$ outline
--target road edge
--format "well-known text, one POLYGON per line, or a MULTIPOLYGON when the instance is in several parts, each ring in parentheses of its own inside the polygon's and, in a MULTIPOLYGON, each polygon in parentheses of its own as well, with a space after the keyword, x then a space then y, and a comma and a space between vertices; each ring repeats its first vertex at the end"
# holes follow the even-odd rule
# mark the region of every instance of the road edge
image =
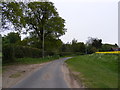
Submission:
POLYGON ((83 86, 79 83, 78 82, 74 77, 70 69, 68 68, 66 63, 64 63, 61 68, 64 75, 64 79, 66 82, 69 88, 83 88, 85 87, 81 87, 83 86))

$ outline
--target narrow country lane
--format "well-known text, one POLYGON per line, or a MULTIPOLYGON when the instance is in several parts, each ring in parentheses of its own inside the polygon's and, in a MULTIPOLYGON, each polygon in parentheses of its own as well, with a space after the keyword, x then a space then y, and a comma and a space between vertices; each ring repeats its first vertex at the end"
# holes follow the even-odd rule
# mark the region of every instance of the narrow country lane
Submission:
POLYGON ((61 70, 62 65, 63 65, 65 60, 69 59, 71 57, 66 57, 68 58, 64 58, 53 61, 44 66, 40 69, 34 73, 30 75, 30 76, 18 83, 14 86, 11 88, 69 88, 67 83, 64 79, 64 76, 62 71, 61 70))

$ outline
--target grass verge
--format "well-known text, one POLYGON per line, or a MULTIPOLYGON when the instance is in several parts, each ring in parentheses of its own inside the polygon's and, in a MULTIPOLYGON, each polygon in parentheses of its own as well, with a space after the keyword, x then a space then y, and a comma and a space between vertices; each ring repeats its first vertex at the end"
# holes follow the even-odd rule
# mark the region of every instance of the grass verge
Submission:
POLYGON ((74 72, 79 72, 79 74, 75 75, 74 75, 78 80, 79 81, 83 83, 84 83, 85 86, 89 88, 117 88, 118 86, 118 55, 114 55, 100 54, 90 54, 92 55, 87 55, 79 56, 72 58, 66 61, 66 64, 67 62, 69 68, 74 72))
POLYGON ((40 58, 17 58, 14 62, 10 62, 3 64, 3 66, 10 65, 24 64, 38 64, 51 61, 57 59, 61 58, 58 56, 48 56, 50 57, 40 58))
POLYGON ((0 57, 2 57, 2 52, 0 52, 0 57))
POLYGON ((16 78, 21 76, 21 74, 19 73, 14 73, 16 74, 12 74, 12 75, 8 77, 12 78, 16 78))

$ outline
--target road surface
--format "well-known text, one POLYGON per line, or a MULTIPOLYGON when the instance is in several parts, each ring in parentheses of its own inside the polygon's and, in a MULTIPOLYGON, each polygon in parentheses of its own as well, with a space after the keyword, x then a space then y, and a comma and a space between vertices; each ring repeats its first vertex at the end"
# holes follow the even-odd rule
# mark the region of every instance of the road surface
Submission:
POLYGON ((35 72, 20 82, 18 83, 14 86, 11 88, 69 88, 67 83, 64 79, 64 76, 62 71, 61 70, 62 65, 63 65, 65 60, 69 59, 69 57, 65 58, 64 58, 53 61, 44 66, 40 69, 35 72))

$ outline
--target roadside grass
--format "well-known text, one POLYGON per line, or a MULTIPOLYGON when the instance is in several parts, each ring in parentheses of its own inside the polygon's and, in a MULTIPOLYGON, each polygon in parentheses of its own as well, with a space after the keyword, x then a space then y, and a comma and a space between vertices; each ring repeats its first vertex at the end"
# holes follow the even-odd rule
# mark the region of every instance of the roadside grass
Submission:
POLYGON ((12 78, 16 78, 21 76, 21 73, 17 73, 13 74, 10 76, 8 77, 12 78))
POLYGON ((2 65, 4 66, 11 65, 24 64, 38 64, 51 61, 57 59, 61 58, 58 56, 48 56, 50 57, 40 58, 26 58, 28 57, 24 58, 18 58, 13 62, 9 62, 2 65))
POLYGON ((74 72, 79 72, 81 73, 77 75, 73 75, 77 78, 78 81, 83 83, 86 87, 91 88, 118 88, 118 55, 114 55, 102 54, 93 54, 89 55, 84 55, 75 57, 68 60, 66 62, 69 68, 74 72))
POLYGON ((0 52, 0 57, 2 57, 2 52, 0 52))

